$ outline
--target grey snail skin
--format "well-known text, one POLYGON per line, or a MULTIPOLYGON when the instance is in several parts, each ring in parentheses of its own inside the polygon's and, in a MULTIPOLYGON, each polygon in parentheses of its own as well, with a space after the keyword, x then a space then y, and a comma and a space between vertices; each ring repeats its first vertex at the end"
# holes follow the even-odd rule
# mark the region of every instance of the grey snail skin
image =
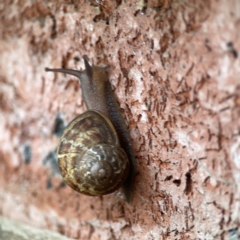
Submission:
POLYGON ((58 163, 60 171, 67 184, 75 190, 86 195, 95 196, 99 196, 111 193, 122 187, 127 202, 130 203, 132 199, 133 186, 136 173, 136 161, 130 137, 122 115, 111 88, 107 73, 109 66, 105 67, 101 67, 89 64, 87 56, 83 56, 85 67, 84 71, 65 69, 55 69, 45 68, 45 71, 57 72, 69 74, 78 78, 80 82, 84 101, 88 110, 71 121, 64 131, 57 150, 58 163))

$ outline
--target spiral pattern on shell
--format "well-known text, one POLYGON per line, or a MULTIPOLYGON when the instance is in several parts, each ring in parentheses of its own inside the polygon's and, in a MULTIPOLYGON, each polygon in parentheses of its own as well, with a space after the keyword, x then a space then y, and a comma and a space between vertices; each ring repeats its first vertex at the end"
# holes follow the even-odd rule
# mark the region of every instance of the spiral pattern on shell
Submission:
POLYGON ((60 144, 57 151, 59 168, 64 179, 68 185, 77 191, 86 195, 96 196, 108 194, 117 190, 127 178, 129 171, 129 162, 125 151, 119 146, 119 142, 117 134, 109 119, 104 115, 97 111, 87 111, 76 118, 71 122, 65 130, 61 138, 60 144))

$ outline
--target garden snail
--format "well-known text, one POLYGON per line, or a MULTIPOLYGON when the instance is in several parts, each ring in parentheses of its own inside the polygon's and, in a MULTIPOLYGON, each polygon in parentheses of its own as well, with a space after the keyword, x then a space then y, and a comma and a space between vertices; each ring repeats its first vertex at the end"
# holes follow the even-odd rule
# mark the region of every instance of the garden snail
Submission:
POLYGON ((122 186, 124 194, 128 202, 131 202, 132 196, 133 184, 136 173, 136 162, 130 138, 126 126, 111 88, 106 72, 109 67, 90 66, 86 55, 84 55, 85 70, 81 71, 66 69, 44 69, 48 71, 66 73, 75 76, 80 79, 83 98, 88 110, 84 113, 74 119, 66 128, 61 138, 57 151, 59 168, 64 179, 68 185, 77 191, 86 195, 97 196, 112 193, 122 186))

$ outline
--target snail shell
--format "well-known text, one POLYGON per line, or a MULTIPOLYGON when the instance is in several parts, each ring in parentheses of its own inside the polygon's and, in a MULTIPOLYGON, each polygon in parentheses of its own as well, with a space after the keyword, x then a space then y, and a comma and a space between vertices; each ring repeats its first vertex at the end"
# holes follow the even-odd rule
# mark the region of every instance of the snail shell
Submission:
POLYGON ((59 168, 64 179, 68 185, 77 191, 86 195, 96 196, 108 194, 113 192, 120 188, 126 179, 129 173, 129 161, 125 152, 120 146, 117 133, 109 119, 103 114, 97 111, 89 110, 75 118, 68 126, 65 130, 61 138, 60 144, 57 151, 59 168))

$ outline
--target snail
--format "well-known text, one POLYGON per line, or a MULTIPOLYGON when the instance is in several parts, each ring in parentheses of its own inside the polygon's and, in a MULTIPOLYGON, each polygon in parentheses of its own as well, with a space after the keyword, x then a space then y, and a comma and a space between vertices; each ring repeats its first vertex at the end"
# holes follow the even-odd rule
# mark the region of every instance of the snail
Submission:
POLYGON ((136 161, 130 137, 125 123, 113 93, 106 73, 110 66, 101 67, 89 64, 87 56, 83 55, 85 67, 84 71, 65 69, 55 69, 45 68, 45 71, 59 72, 69 74, 75 76, 80 80, 83 98, 88 110, 71 121, 64 131, 59 144, 57 151, 59 169, 64 179, 69 186, 75 190, 86 195, 95 196, 99 196, 111 193, 122 187, 126 200, 130 203, 132 198, 133 185, 136 173, 136 161))

